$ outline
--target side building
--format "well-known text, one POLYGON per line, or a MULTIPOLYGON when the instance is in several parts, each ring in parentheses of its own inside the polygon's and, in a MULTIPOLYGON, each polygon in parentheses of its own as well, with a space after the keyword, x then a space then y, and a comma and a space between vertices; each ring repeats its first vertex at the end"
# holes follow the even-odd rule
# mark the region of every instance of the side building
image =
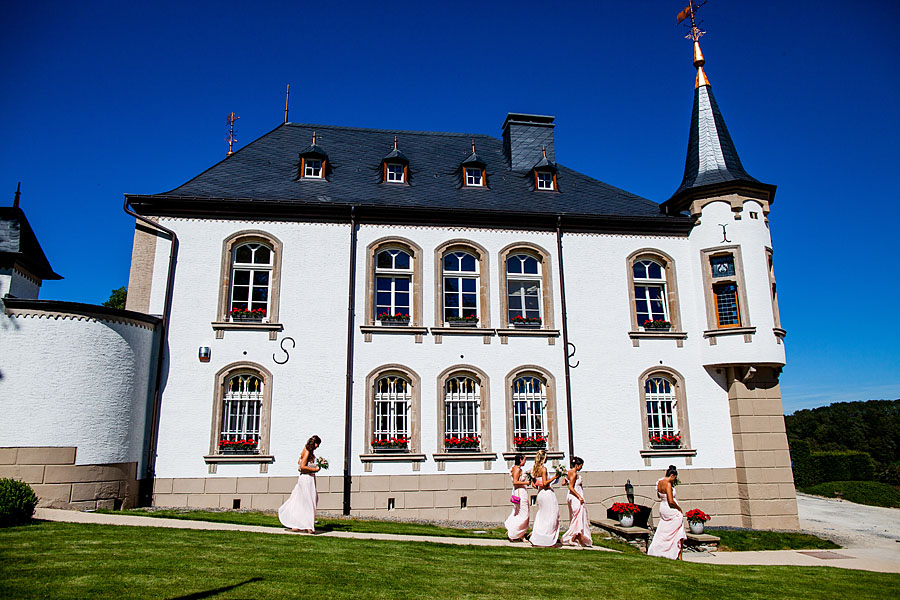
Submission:
POLYGON ((514 454, 545 447, 554 462, 567 462, 573 453, 583 458, 588 510, 600 517, 631 482, 641 503, 654 502, 653 484, 670 462, 682 468, 680 501, 713 514, 720 525, 796 529, 797 512, 777 379, 785 362, 767 218, 776 188, 753 178, 744 170, 706 78, 699 46, 695 45, 696 86, 684 180, 673 196, 659 205, 556 163, 553 117, 509 113, 500 137, 284 123, 188 182, 164 194, 126 196, 126 204, 138 217, 127 306, 131 311, 161 315, 167 326, 167 353, 145 477, 154 479, 154 505, 276 509, 295 483, 297 455, 308 436, 318 434, 333 471, 318 480, 322 510, 425 518, 500 521, 508 511, 508 468, 514 454))

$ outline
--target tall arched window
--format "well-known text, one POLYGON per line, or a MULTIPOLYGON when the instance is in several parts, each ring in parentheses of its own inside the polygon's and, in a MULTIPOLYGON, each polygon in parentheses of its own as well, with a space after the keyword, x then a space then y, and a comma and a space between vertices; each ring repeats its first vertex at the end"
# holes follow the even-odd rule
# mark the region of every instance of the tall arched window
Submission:
POLYGON ((506 259, 507 287, 507 316, 509 324, 518 321, 541 323, 542 319, 542 302, 541 283, 542 279, 541 264, 537 258, 529 254, 512 254, 506 259))
POLYGON ((635 305, 638 327, 650 328, 653 321, 669 322, 666 298, 666 282, 664 268, 658 262, 648 259, 635 261, 633 269, 635 305))
POLYGON ((410 408, 412 400, 411 384, 406 378, 398 375, 386 375, 376 380, 374 394, 374 422, 372 446, 374 450, 408 450, 410 439, 410 408))
POLYGON ((264 320, 268 318, 273 264, 273 250, 264 243, 255 242, 237 245, 233 251, 231 277, 231 289, 229 307, 229 314, 233 321, 247 319, 264 320))
POLYGON ((544 381, 535 376, 524 376, 516 378, 513 382, 512 396, 513 410, 513 440, 515 448, 520 450, 546 448, 548 435, 546 415, 547 403, 546 387, 544 381))
POLYGON ((448 378, 444 385, 444 447, 448 450, 466 449, 477 450, 481 448, 481 390, 479 382, 474 378, 467 375, 458 375, 448 378))
POLYGON ((673 382, 661 375, 655 375, 647 378, 645 385, 645 395, 647 419, 647 430, 651 446, 672 444, 677 438, 680 442, 677 416, 675 410, 677 403, 673 382))
POLYGON ((479 318, 479 301, 480 279, 479 261, 473 254, 461 250, 447 252, 442 258, 443 298, 443 322, 466 321, 478 322, 479 318))
POLYGON ((256 374, 243 372, 234 375, 226 380, 222 403, 222 417, 218 447, 220 453, 258 453, 259 447, 264 390, 264 384, 262 378, 256 374))
POLYGON ((399 315, 408 320, 412 314, 412 287, 413 269, 410 255, 405 249, 397 248, 385 248, 377 253, 375 259, 375 311, 376 319, 380 319, 384 316, 395 318, 399 315))

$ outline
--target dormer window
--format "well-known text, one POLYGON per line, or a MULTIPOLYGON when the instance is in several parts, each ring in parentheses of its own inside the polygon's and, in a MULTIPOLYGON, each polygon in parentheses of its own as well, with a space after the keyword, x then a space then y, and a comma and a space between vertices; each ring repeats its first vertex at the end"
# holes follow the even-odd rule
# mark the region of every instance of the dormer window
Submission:
POLYGON ((327 155, 323 149, 317 145, 317 137, 315 132, 313 132, 312 143, 300 153, 299 178, 304 179, 314 179, 325 180, 327 165, 327 155))
POLYGON ((304 164, 303 177, 321 179, 322 177, 322 162, 320 159, 306 158, 303 160, 304 164))
POLYGON ((479 167, 467 167, 465 170, 465 183, 467 187, 484 187, 484 176, 483 169, 479 167))
POLYGON ((553 173, 545 171, 535 171, 536 184, 537 190, 553 190, 555 189, 553 173))
POLYGON ((385 163, 385 181, 392 183, 405 183, 405 166, 398 163, 385 163))

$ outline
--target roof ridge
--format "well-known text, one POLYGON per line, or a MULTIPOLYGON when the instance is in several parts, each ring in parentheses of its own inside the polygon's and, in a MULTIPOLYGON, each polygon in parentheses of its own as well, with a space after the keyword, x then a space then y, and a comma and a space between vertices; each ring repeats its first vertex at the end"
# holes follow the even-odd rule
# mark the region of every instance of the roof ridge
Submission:
POLYGON ((347 126, 329 125, 305 123, 297 123, 290 122, 282 124, 287 126, 296 127, 342 130, 347 131, 359 131, 394 134, 415 135, 442 136, 445 137, 470 137, 488 138, 499 142, 502 141, 499 137, 492 136, 488 134, 478 133, 450 132, 444 132, 421 130, 403 130, 379 128, 371 128, 347 126))

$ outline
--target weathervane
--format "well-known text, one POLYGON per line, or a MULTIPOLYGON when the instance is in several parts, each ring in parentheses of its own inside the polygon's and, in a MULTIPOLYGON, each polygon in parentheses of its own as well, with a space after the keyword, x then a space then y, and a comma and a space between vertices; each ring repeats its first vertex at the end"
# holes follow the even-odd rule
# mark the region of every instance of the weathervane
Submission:
POLYGON ((691 21, 691 29, 689 34, 685 36, 685 38, 697 42, 706 32, 699 28, 695 16, 696 10, 705 5, 708 0, 695 4, 693 0, 689 0, 689 4, 676 17, 676 24, 680 24, 689 17, 691 21))
POLYGON ((226 156, 231 156, 233 153, 233 143, 239 141, 234 136, 234 125, 236 121, 241 117, 235 116, 234 112, 232 112, 226 116, 226 122, 229 128, 228 137, 224 139, 229 143, 229 149, 226 156))

